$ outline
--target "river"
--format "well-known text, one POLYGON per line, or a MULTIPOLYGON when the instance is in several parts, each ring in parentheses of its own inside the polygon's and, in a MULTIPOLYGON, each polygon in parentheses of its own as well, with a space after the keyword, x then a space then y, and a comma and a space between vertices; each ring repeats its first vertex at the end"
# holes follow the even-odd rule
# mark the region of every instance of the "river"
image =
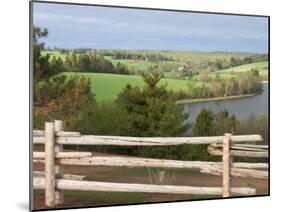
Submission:
POLYGON ((268 113, 268 89, 269 83, 263 83, 263 92, 257 95, 251 97, 237 98, 236 99, 220 100, 210 101, 194 103, 189 103, 184 105, 184 111, 189 114, 188 120, 186 121, 191 122, 195 122, 197 116, 200 111, 204 108, 212 110, 215 113, 219 112, 224 109, 229 110, 230 114, 234 114, 238 119, 243 119, 245 118, 252 113, 258 114, 263 113, 268 113))

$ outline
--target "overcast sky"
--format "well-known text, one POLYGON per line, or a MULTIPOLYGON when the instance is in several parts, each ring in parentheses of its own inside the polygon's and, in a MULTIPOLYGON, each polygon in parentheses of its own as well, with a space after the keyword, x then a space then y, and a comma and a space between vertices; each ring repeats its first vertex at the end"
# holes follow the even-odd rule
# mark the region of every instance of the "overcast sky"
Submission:
POLYGON ((224 51, 247 52, 267 53, 268 47, 268 27, 267 18, 226 15, 205 14, 185 12, 155 11, 150 10, 115 8, 58 4, 42 3, 36 2, 34 6, 33 22, 35 26, 40 26, 49 30, 49 34, 47 38, 43 40, 46 46, 64 48, 76 48, 83 47, 87 48, 116 49, 134 49, 167 50, 194 51, 224 51))

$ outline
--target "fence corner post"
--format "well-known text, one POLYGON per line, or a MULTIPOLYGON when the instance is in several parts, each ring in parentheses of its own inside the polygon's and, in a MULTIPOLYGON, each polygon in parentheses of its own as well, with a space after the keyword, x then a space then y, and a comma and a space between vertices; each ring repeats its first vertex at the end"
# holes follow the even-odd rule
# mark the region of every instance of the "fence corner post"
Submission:
POLYGON ((223 162, 223 174, 222 185, 223 183, 222 196, 225 197, 230 197, 231 193, 230 191, 231 189, 231 163, 232 161, 230 152, 231 144, 231 135, 233 134, 227 133, 226 133, 223 138, 223 154, 222 158, 223 162))
POLYGON ((55 207, 55 183, 56 185, 55 178, 55 152, 54 148, 55 140, 55 132, 54 123, 52 122, 46 122, 45 125, 45 141, 46 139, 45 146, 45 205, 48 207, 55 207))
MULTIPOLYGON (((55 189, 55 203, 56 205, 65 203, 64 202, 64 194, 63 190, 58 190, 56 187, 55 189)), ((55 164, 55 170, 56 178, 62 178, 63 176, 63 167, 57 164, 55 164)), ((55 120, 54 122, 55 132, 63 131, 63 121, 59 120, 55 120)), ((63 145, 57 143, 56 141, 57 137, 55 137, 55 144, 54 149, 55 147, 55 153, 62 152, 63 152, 63 145)))

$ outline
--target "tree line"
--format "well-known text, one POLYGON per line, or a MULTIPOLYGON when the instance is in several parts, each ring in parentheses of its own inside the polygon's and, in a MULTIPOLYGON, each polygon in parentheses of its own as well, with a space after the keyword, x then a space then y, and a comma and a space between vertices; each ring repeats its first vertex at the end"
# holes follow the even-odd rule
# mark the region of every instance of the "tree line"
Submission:
POLYGON ((266 54, 253 54, 253 55, 242 57, 231 57, 229 61, 227 60, 217 59, 214 61, 208 61, 207 65, 205 68, 205 69, 209 69, 211 72, 214 71, 226 69, 231 68, 242 65, 258 62, 267 61, 268 59, 268 55, 266 54))
POLYGON ((65 61, 63 65, 66 70, 66 71, 83 72, 104 73, 125 74, 125 75, 130 74, 130 73, 127 67, 123 64, 119 62, 118 62, 116 66, 113 65, 111 61, 101 56, 98 56, 94 54, 90 53, 85 54, 80 54, 78 55, 74 53, 71 54, 66 56, 65 61))
POLYGON ((179 100, 182 99, 210 98, 219 97, 223 97, 239 95, 254 94, 261 93, 263 90, 262 79, 260 76, 258 71, 253 69, 249 71, 239 73, 233 76, 227 78, 223 78, 219 75, 215 75, 214 77, 210 77, 208 74, 199 79, 190 78, 187 81, 187 91, 182 91, 176 92, 179 100))
POLYGON ((142 60, 147 60, 152 62, 163 61, 173 61, 175 60, 171 57, 168 57, 161 54, 155 54, 151 53, 147 54, 141 54, 135 53, 121 52, 119 51, 114 54, 106 54, 104 55, 111 56, 115 59, 125 59, 142 60))
POLYGON ((268 57, 267 54, 254 54, 246 56, 233 56, 229 59, 205 59, 202 61, 191 61, 187 59, 182 59, 178 60, 170 56, 161 53, 132 51, 122 50, 90 49, 80 48, 71 50, 67 49, 59 49, 55 48, 54 50, 60 51, 61 53, 66 55, 66 59, 61 70, 63 67, 66 71, 108 73, 127 74, 136 74, 141 70, 134 70, 121 63, 114 66, 110 60, 105 57, 111 57, 112 59, 125 60, 145 60, 159 65, 164 64, 159 67, 162 73, 166 72, 170 72, 170 76, 183 79, 188 76, 197 75, 204 72, 211 72, 225 69, 251 63, 263 61, 267 61, 268 57), (183 68, 179 70, 179 63, 183 68))

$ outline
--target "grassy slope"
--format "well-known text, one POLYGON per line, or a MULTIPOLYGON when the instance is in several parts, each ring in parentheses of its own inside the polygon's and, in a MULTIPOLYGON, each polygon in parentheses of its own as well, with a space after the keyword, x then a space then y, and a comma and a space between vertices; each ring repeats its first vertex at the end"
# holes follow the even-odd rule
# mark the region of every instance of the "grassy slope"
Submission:
MULTIPOLYGON (((68 75, 68 76, 77 74, 77 75, 81 76, 81 75, 85 76, 90 77, 91 81, 92 89, 93 93, 95 93, 98 101, 102 100, 103 101, 110 101, 114 100, 117 96, 127 84, 132 84, 130 85, 141 87, 141 89, 144 85, 144 81, 143 83, 142 77, 138 76, 126 75, 108 74, 96 73, 79 73, 69 72, 64 74, 68 75)), ((163 79, 159 82, 162 84, 167 84, 168 89, 176 90, 176 91, 180 90, 184 90, 187 89, 187 83, 185 80, 167 79, 163 79)))
MULTIPOLYGON (((126 75, 109 74, 95 73, 81 73, 67 72, 66 75, 73 75, 77 74, 81 76, 82 75, 90 77, 91 81, 92 89, 93 93, 95 93, 98 101, 113 101, 126 85, 129 84, 143 88, 144 82, 140 76, 126 75)), ((262 76, 267 76, 268 70, 268 62, 260 62, 244 65, 238 66, 234 68, 227 69, 219 71, 209 74, 210 77, 217 75, 215 74, 219 74, 223 77, 229 77, 233 76, 237 72, 241 72, 250 70, 251 68, 255 68, 260 71, 262 76)), ((184 92, 187 88, 187 80, 167 79, 162 79, 161 82, 163 84, 167 84, 168 89, 176 91, 183 90, 184 92)), ((201 75, 194 77, 200 80, 201 75)))
POLYGON ((46 51, 42 51, 41 54, 44 56, 48 54, 50 55, 50 59, 55 56, 57 59, 59 57, 64 61, 66 57, 66 54, 63 54, 58 51, 50 51, 44 50, 46 51))
MULTIPOLYGON (((134 76, 118 75, 108 74, 86 73, 78 73, 78 75, 86 75, 90 77, 92 84, 92 90, 96 95, 97 100, 101 100, 110 101, 114 100, 123 88, 128 84, 135 86, 143 87, 144 84, 140 76, 134 76)), ((172 56, 179 61, 166 61, 162 64, 173 64, 182 65, 183 61, 192 61, 196 63, 202 61, 220 59, 230 59, 233 55, 240 56, 244 56, 248 54, 230 53, 213 53, 191 52, 175 52, 169 51, 165 52, 157 51, 147 51, 148 52, 161 53, 167 56, 172 56)), ((268 62, 258 62, 256 63, 248 64, 235 67, 210 73, 208 77, 215 77, 216 74, 218 74, 223 78, 228 78, 234 76, 236 73, 241 72, 248 71, 252 69, 257 69, 263 77, 263 80, 267 80, 268 72, 268 62)), ((126 65, 130 68, 134 68, 140 70, 146 70, 154 64, 148 61, 140 60, 117 60, 110 57, 105 57, 111 60, 114 65, 120 62, 126 65)), ((167 83, 168 89, 177 90, 187 90, 187 80, 164 79, 160 82, 167 83)), ((44 55, 49 54, 52 58, 53 56, 60 57, 63 61, 67 54, 62 54, 58 51, 43 51, 42 54, 44 55)), ((192 78, 198 80, 198 84, 203 76, 204 75, 197 75, 192 78)), ((77 73, 71 73, 71 72, 66 75, 72 75, 77 73)), ((143 53, 146 53, 146 51, 140 51, 143 53)))
POLYGON ((243 65, 235 67, 222 70, 214 72, 220 74, 229 74, 233 73, 249 71, 249 70, 254 69, 258 70, 262 76, 264 76, 268 74, 268 61, 262 61, 264 62, 259 62, 243 65))
MULTIPOLYGON (((218 74, 223 78, 229 78, 235 76, 235 74, 239 73, 240 72, 250 71, 252 69, 257 69, 262 77, 263 77, 263 80, 267 80, 268 74, 268 62, 266 61, 262 61, 264 62, 259 62, 243 65, 238 66, 231 68, 226 69, 213 72, 208 75, 210 77, 214 77, 218 74)), ((197 80, 202 80, 200 79, 204 76, 202 75, 195 75, 193 78, 197 80)))

